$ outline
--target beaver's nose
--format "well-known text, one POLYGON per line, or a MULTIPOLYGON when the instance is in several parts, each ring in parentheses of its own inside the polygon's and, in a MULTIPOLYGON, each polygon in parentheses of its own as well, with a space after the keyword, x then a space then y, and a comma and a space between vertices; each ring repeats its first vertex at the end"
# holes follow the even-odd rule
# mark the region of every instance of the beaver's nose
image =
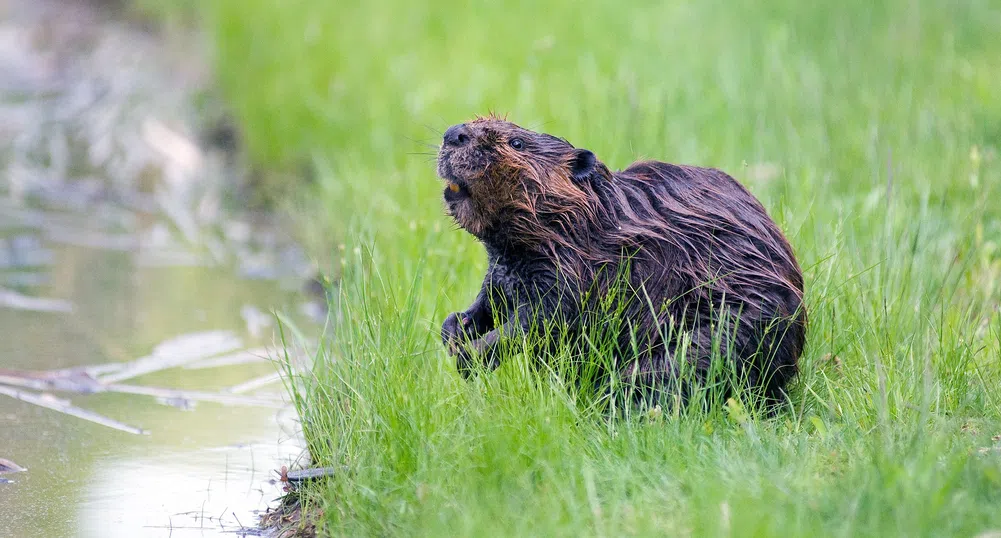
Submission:
POLYGON ((469 128, 464 124, 458 124, 447 129, 444 135, 444 144, 447 146, 459 147, 467 144, 471 139, 469 128))

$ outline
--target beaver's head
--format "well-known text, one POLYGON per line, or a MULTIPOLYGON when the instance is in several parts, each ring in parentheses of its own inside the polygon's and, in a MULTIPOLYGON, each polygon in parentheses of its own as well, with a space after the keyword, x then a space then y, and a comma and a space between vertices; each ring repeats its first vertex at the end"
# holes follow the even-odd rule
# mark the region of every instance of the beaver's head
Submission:
POLYGON ((501 239, 505 242, 528 245, 551 239, 565 238, 592 210, 589 182, 608 172, 591 151, 575 148, 564 139, 524 129, 512 123, 490 116, 450 127, 445 133, 438 157, 438 174, 445 182, 444 198, 449 213, 462 228, 482 239, 501 239))

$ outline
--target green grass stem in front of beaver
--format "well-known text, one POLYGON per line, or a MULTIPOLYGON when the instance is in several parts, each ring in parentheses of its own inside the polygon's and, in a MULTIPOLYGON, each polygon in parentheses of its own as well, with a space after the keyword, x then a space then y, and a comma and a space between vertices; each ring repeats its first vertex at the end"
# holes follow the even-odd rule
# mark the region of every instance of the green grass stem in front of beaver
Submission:
POLYGON ((302 196, 302 231, 318 256, 343 261, 326 346, 297 401, 317 464, 345 466, 346 472, 303 493, 324 508, 324 532, 333 535, 415 535, 974 536, 1001 526, 1001 406, 1001 204, 1001 104, 996 90, 1001 58, 997 3, 897 0, 814 3, 785 0, 718 2, 589 2, 421 3, 390 0, 334 5, 318 0, 219 0, 202 6, 217 54, 219 79, 257 160, 283 167, 310 157, 316 163, 317 185, 302 196), (618 169, 641 157, 719 167, 750 187, 789 237, 805 273, 810 326, 801 375, 793 385, 789 409, 765 419, 740 399, 682 413, 637 413, 619 421, 606 420, 600 402, 516 354, 495 372, 462 382, 437 338, 444 316, 469 304, 484 272, 483 249, 443 217, 433 155, 445 127, 492 109, 529 128, 563 136, 618 169))

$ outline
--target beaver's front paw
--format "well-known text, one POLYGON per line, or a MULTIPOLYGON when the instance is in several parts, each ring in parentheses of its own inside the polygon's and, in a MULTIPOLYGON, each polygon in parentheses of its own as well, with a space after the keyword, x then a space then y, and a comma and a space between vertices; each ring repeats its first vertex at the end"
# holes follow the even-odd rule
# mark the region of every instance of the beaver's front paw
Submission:
POLYGON ((450 354, 453 355, 457 354, 463 343, 473 337, 470 333, 471 318, 463 313, 457 312, 449 315, 444 322, 441 331, 441 336, 443 343, 450 354))
POLYGON ((455 353, 457 370, 464 379, 467 379, 481 367, 491 370, 497 367, 497 362, 496 357, 497 353, 496 346, 490 344, 483 338, 475 340, 461 343, 457 346, 457 352, 455 353))

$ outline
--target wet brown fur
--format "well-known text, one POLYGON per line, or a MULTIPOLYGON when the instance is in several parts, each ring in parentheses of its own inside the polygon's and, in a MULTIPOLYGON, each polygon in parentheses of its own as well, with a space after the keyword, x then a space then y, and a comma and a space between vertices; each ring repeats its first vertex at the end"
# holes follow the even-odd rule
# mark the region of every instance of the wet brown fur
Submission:
POLYGON ((495 367, 499 351, 512 333, 527 329, 525 318, 544 321, 559 318, 567 333, 579 335, 594 309, 584 298, 588 290, 608 290, 611 278, 628 262, 635 298, 624 305, 629 334, 623 331, 619 346, 624 372, 630 373, 638 385, 655 391, 678 389, 679 347, 684 334, 692 339, 683 359, 700 372, 709 371, 714 338, 725 337, 723 356, 752 388, 762 389, 768 398, 780 398, 789 379, 795 374, 805 341, 806 316, 802 306, 803 278, 789 243, 758 201, 736 181, 719 170, 649 161, 639 162, 615 174, 586 150, 576 149, 565 140, 523 129, 493 115, 450 128, 439 154, 438 175, 462 188, 444 198, 455 221, 485 244, 490 262, 482 290, 469 310, 448 317, 441 333, 445 344, 454 353, 463 372, 476 360, 495 367), (523 142, 523 148, 511 147, 515 137, 523 142))

